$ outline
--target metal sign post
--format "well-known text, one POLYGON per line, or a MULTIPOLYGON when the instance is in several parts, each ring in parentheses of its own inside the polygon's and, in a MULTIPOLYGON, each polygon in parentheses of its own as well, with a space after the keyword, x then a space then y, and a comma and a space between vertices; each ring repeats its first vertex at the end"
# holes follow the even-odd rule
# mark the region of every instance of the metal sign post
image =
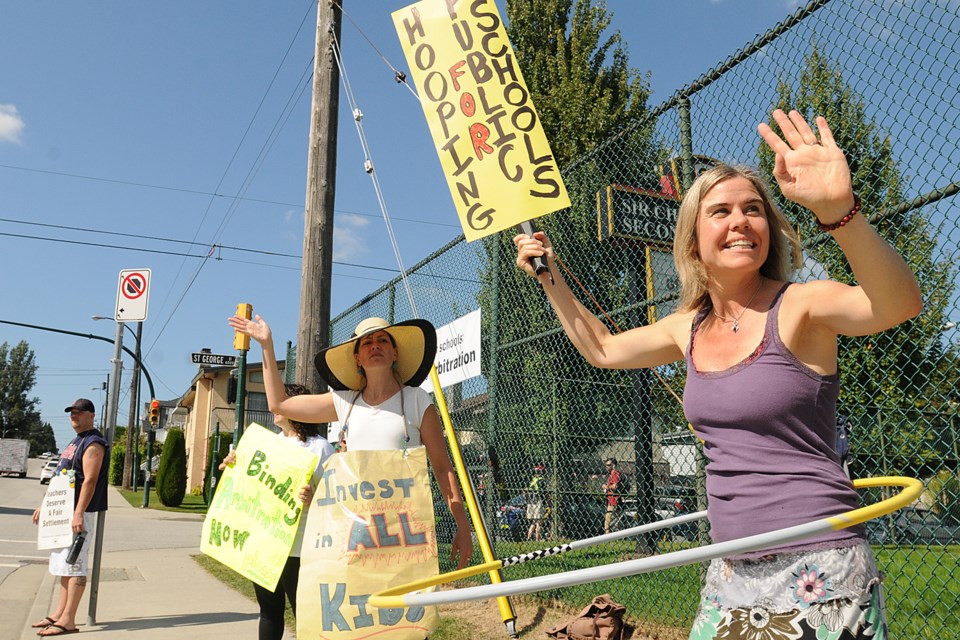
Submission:
MULTIPOLYGON (((124 327, 123 322, 117 322, 114 353, 112 363, 113 364, 106 415, 106 430, 105 437, 108 443, 113 444, 118 409, 120 389, 120 380, 122 369, 122 343, 124 327)), ((96 622, 96 613, 98 594, 100 568, 106 511, 99 511, 97 517, 94 544, 94 553, 90 576, 90 588, 87 627, 94 626, 96 622)), ((101 463, 109 465, 110 459, 108 451, 101 463)), ((87 480, 95 482, 97 478, 91 478, 87 480)))
MULTIPOLYGON (((250 337, 235 331, 234 342, 234 348, 238 350, 237 359, 237 386, 236 409, 236 422, 234 434, 234 446, 237 446, 244 430, 245 410, 246 354, 249 349, 250 337)), ((236 315, 248 319, 252 319, 252 305, 244 302, 237 305, 236 315)))

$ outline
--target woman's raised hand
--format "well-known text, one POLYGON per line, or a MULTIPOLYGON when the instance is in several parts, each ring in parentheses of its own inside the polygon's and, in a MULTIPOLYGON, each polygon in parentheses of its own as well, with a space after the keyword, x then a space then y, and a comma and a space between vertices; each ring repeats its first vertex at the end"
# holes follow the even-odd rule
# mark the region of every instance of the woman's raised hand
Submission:
POLYGON ((249 336, 262 345, 263 344, 272 340, 272 335, 269 325, 257 314, 254 319, 248 319, 235 315, 228 319, 228 324, 237 331, 249 336))
POLYGON ((818 115, 815 121, 820 134, 819 141, 817 135, 799 112, 792 109, 788 115, 778 108, 773 115, 782 133, 783 139, 764 122, 757 127, 760 135, 776 155, 773 175, 777 181, 784 196, 814 212, 821 222, 829 224, 841 219, 854 205, 849 166, 843 153, 836 143, 826 119, 818 115))
POLYGON ((236 461, 236 452, 231 449, 220 464, 218 468, 222 471, 228 466, 232 467, 236 461))
POLYGON ((518 253, 516 262, 517 266, 535 278, 537 275, 530 261, 533 257, 541 257, 546 256, 549 262, 553 262, 553 255, 552 244, 543 231, 537 231, 531 236, 524 234, 518 234, 512 240, 517 247, 518 253))

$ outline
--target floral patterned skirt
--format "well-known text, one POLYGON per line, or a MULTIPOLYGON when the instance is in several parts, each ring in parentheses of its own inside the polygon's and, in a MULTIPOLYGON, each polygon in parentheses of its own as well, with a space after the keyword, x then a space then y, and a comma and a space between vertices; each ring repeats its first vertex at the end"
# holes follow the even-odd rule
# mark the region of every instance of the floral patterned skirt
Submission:
POLYGON ((728 640, 884 640, 888 638, 880 575, 875 565, 869 545, 862 543, 853 547, 797 553, 786 553, 755 559, 734 560, 722 559, 712 561, 707 571, 700 608, 689 638, 693 640, 721 639, 728 640))

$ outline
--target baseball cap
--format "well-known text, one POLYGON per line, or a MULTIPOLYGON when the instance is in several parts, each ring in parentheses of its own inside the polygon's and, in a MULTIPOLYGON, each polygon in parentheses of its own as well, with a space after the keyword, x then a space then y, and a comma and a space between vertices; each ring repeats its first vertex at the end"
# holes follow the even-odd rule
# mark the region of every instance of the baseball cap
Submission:
POLYGON ((83 398, 76 399, 73 404, 64 409, 65 412, 78 411, 83 411, 95 413, 95 406, 91 400, 83 398))

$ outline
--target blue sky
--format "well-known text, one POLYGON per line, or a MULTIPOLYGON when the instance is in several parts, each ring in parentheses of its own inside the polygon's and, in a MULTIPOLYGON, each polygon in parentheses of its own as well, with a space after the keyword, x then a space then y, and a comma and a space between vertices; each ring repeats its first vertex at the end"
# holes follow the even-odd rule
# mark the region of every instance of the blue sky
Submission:
MULTIPOLYGON (((143 330, 144 359, 161 400, 182 396, 196 371, 189 354, 207 346, 216 353, 232 354, 232 334, 225 322, 238 302, 248 302, 272 324, 278 346, 296 337, 300 282, 298 257, 302 251, 303 211, 316 9, 310 1, 277 2, 174 1, 162 3, 100 2, 43 3, 0 0, 0 249, 0 319, 113 338, 116 325, 90 316, 113 316, 120 270, 150 267, 149 315, 143 330), (224 246, 206 259, 212 244, 224 246)), ((377 50, 395 67, 407 68, 389 14, 411 2, 388 0, 344 0, 343 58, 405 265, 410 267, 461 232, 419 104, 393 77, 377 50)), ((654 106, 796 11, 799 2, 786 0, 687 0, 668 5, 650 0, 607 0, 635 68, 651 74, 654 106)), ((338 156, 332 308, 334 315, 396 275, 397 267, 346 102, 342 97, 338 156)), ((39 367, 35 394, 62 447, 73 434, 63 408, 82 395, 102 406, 101 386, 111 368, 112 346, 104 342, 0 324, 0 343, 29 342, 39 367)), ((119 424, 126 424, 130 363, 125 357, 119 424)))

